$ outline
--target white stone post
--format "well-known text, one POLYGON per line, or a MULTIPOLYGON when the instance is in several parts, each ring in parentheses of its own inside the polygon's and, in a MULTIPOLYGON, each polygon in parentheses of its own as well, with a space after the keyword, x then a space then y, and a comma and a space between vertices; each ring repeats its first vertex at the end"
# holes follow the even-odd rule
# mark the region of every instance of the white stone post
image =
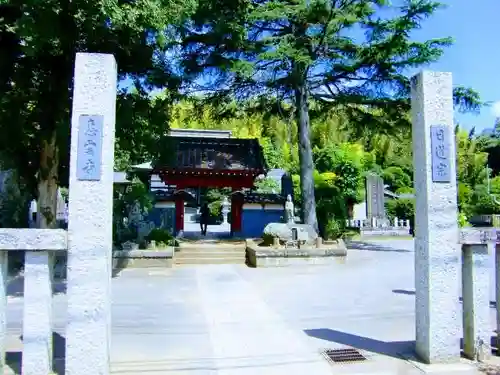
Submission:
POLYGON ((0 332, 2 343, 0 348, 2 357, 0 365, 4 365, 4 360, 6 329, 6 317, 5 312, 6 302, 7 250, 25 251, 24 292, 23 330, 22 337, 23 344, 22 367, 22 374, 47 374, 52 373, 52 294, 51 263, 52 255, 48 254, 57 251, 67 251, 67 234, 65 230, 49 229, 0 229, 0 283, 0 332))
POLYGON ((497 333, 496 340, 497 351, 500 351, 500 245, 497 238, 497 242, 495 245, 495 267, 496 275, 495 279, 496 307, 496 329, 497 333))
MULTIPOLYGON (((8 255, 7 251, 0 250, 0 374, 4 374, 5 362, 6 345, 7 327, 6 317, 7 303, 7 295, 8 261, 8 255)), ((0 243, 2 242, 0 238, 0 243)))
POLYGON ((490 271, 493 266, 488 251, 488 245, 486 242, 482 243, 479 230, 468 230, 472 233, 475 232, 475 239, 462 245, 462 287, 463 309, 463 319, 464 355, 470 359, 475 360, 483 360, 488 359, 491 355, 491 347, 490 342, 492 330, 490 324, 490 271))
POLYGON ((68 306, 68 318, 66 344, 66 375, 109 375, 111 299, 112 200, 117 69, 113 55, 100 54, 76 53, 71 134, 71 148, 69 198, 68 248, 68 271, 67 284, 68 306))
POLYGON ((394 227, 397 228, 398 228, 398 226, 399 220, 396 216, 393 221, 394 223, 394 227))
POLYGON ((24 297, 23 320, 23 350, 22 375, 29 375, 48 374, 52 373, 53 346, 52 339, 52 296, 53 274, 53 262, 54 256, 52 252, 40 250, 42 251, 25 251, 24 279, 24 297))
POLYGON ((459 231, 457 221, 455 144, 453 114, 452 79, 451 73, 425 71, 412 78, 412 121, 414 184, 416 194, 415 249, 416 323, 416 353, 425 363, 454 362, 460 359, 460 318, 459 291, 460 257, 459 231))

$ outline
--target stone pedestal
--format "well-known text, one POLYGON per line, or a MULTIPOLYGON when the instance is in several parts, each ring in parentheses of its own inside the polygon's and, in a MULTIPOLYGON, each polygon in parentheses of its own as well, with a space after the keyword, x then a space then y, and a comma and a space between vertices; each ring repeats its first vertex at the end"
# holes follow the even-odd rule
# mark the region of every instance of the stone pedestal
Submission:
POLYGON ((323 239, 322 238, 318 236, 316 239, 315 243, 316 247, 317 248, 321 248, 323 243, 323 239))
POLYGON ((425 71, 412 78, 412 127, 414 176, 416 196, 415 280, 416 290, 416 353, 425 363, 454 362, 460 359, 460 318, 461 311, 459 303, 460 246, 457 219, 457 200, 455 148, 453 113, 452 78, 451 73, 444 73, 425 71))
POLYGON ((477 244, 464 244, 462 247, 462 275, 463 309, 463 331, 464 343, 463 347, 464 355, 470 359, 475 360, 485 360, 491 356, 490 337, 491 339, 490 314, 489 292, 490 282, 490 270, 493 266, 489 257, 487 244, 475 243, 477 244))

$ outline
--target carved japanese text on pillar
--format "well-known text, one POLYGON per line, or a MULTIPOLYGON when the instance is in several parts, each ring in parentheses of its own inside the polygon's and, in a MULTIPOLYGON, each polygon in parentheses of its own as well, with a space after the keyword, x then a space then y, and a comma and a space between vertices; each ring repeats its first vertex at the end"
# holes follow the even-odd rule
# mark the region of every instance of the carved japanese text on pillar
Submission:
POLYGON ((81 115, 79 118, 78 145, 77 154, 77 180, 98 181, 101 179, 102 148, 103 126, 103 115, 81 115))
POLYGON ((449 129, 445 126, 441 125, 435 125, 430 127, 431 137, 431 153, 432 175, 432 182, 451 182, 450 149, 449 129))

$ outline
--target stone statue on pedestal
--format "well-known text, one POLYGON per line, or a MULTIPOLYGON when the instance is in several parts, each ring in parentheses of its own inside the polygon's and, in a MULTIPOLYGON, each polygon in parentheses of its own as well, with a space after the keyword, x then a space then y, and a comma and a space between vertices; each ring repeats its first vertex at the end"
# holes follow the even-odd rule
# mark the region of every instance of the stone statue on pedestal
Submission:
POLYGON ((286 223, 293 224, 294 224, 295 220, 294 206, 291 195, 289 195, 291 194, 287 195, 287 200, 285 204, 285 219, 286 223))
POLYGON ((230 208, 229 210, 230 204, 227 197, 224 197, 222 204, 222 210, 223 220, 223 224, 227 224, 228 222, 228 214, 230 210, 230 208))

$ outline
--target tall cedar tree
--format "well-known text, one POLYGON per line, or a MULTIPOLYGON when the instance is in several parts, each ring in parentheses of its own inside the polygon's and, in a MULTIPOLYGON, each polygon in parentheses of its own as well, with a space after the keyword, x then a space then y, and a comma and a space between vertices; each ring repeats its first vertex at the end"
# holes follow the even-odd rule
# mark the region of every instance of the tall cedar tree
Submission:
MULTIPOLYGON (((243 101, 252 98, 285 102, 293 105, 298 129, 303 221, 317 228, 316 207, 313 176, 314 167, 310 136, 310 114, 314 100, 314 111, 339 110, 350 116, 353 124, 376 127, 383 131, 399 125, 408 125, 409 117, 402 115, 410 109, 408 73, 413 69, 437 60, 442 54, 443 48, 453 43, 450 38, 435 39, 423 42, 414 41, 410 37, 411 31, 420 28, 421 21, 433 14, 442 5, 428 0, 406 0, 402 6, 394 7, 384 0, 200 0, 198 10, 183 30, 183 68, 191 88, 203 92, 207 100, 219 102, 236 98, 243 101)), ((456 88, 456 103, 466 110, 480 107, 479 96, 470 89, 456 88)))
POLYGON ((164 134, 168 125, 168 105, 171 99, 167 94, 153 101, 147 93, 154 88, 171 87, 170 93, 175 93, 179 80, 171 68, 170 62, 164 53, 171 35, 171 24, 181 23, 186 14, 194 10, 195 0, 151 0, 147 1, 105 0, 9 0, 0 2, 0 92, 0 154, 8 168, 16 168, 31 187, 33 194, 38 200, 42 228, 54 227, 57 187, 68 183, 69 131, 74 59, 76 52, 113 53, 117 61, 120 79, 128 78, 130 83, 135 83, 136 91, 120 91, 117 104, 117 137, 122 150, 140 154, 152 148, 157 138, 164 134))

